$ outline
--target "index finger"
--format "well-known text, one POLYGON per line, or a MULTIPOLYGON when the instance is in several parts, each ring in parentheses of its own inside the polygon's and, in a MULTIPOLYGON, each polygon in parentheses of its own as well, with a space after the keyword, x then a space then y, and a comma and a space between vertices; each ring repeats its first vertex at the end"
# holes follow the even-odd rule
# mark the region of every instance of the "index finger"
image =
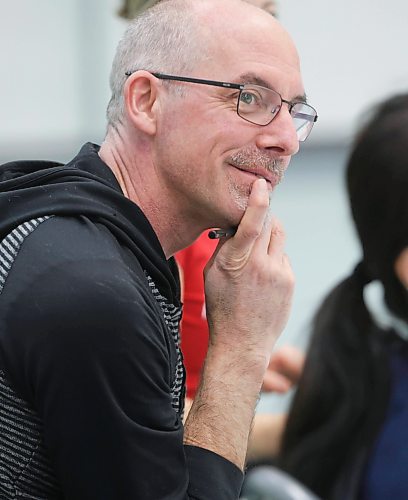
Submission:
POLYGON ((265 179, 257 179, 252 185, 251 193, 248 199, 248 204, 244 214, 238 226, 236 233, 232 239, 230 240, 234 247, 245 252, 243 253, 250 252, 258 237, 262 234, 269 207, 269 194, 266 181, 265 179))

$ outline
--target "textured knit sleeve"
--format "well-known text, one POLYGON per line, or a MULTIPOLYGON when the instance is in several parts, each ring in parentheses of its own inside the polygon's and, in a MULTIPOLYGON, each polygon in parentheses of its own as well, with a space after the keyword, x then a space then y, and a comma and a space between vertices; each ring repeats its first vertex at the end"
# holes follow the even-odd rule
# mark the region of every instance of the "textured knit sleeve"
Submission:
POLYGON ((15 378, 43 421, 44 440, 65 498, 69 500, 136 499, 237 499, 242 475, 234 465, 215 454, 199 448, 183 446, 183 427, 179 414, 172 408, 171 387, 173 378, 171 360, 174 347, 138 266, 129 267, 129 259, 121 258, 127 253, 90 224, 60 223, 59 238, 55 221, 49 221, 27 239, 10 274, 8 297, 16 306, 8 310, 7 323, 13 338, 11 352, 16 353, 15 378))

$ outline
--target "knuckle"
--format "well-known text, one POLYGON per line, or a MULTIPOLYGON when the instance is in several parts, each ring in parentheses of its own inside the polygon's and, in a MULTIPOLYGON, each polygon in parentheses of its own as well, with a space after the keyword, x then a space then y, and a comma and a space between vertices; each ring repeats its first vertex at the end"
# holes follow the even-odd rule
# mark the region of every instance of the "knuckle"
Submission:
POLYGON ((274 269, 270 273, 270 281, 273 286, 280 289, 283 292, 292 293, 295 286, 295 278, 292 270, 285 269, 281 267, 275 266, 274 265, 274 269))
POLYGON ((271 232, 273 236, 283 239, 286 237, 286 234, 284 230, 282 225, 280 223, 272 225, 272 229, 271 232))
POLYGON ((259 228, 254 225, 249 225, 251 226, 246 226, 242 228, 241 235, 242 238, 246 240, 254 241, 255 240, 260 236, 261 232, 261 228, 259 228))

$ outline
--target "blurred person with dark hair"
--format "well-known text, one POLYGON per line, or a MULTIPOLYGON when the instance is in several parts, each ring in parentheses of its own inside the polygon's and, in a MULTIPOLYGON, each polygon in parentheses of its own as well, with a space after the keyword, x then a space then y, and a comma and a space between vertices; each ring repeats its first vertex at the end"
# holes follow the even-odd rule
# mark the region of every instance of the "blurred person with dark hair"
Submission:
POLYGON ((293 273, 284 249, 284 230, 270 212, 269 195, 282 178, 292 156, 310 133, 318 114, 306 101, 297 51, 289 35, 273 17, 240 0, 166 0, 146 10, 131 22, 115 54, 110 81, 112 95, 107 109, 108 129, 101 147, 87 142, 70 162, 18 161, 1 166, 0 181, 0 399, 4 419, 0 419, 0 496, 5 499, 20 497, 36 499, 236 499, 242 482, 248 440, 257 400, 273 347, 288 318, 293 290, 293 273), (235 233, 229 238, 222 237, 216 254, 207 267, 205 282, 210 341, 200 386, 184 427, 182 422, 185 390, 184 370, 179 340, 180 290, 173 255, 193 242, 204 230, 215 227, 235 233))
POLYGON ((408 492, 408 179, 408 93, 388 99, 378 107, 368 123, 357 136, 347 167, 347 189, 352 214, 363 251, 362 259, 353 272, 330 293, 318 311, 313 324, 313 333, 305 367, 290 412, 279 459, 280 466, 327 500, 375 500, 407 498, 408 492))

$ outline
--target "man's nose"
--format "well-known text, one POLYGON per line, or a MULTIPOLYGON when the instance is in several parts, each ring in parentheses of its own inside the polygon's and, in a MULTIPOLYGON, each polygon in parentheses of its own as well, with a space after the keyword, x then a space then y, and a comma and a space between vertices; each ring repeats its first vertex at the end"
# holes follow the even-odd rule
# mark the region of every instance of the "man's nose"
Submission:
POLYGON ((299 141, 293 119, 289 112, 288 108, 284 103, 279 112, 275 117, 270 124, 260 128, 256 143, 260 149, 275 149, 279 151, 282 156, 291 156, 297 153, 299 149, 299 141))

